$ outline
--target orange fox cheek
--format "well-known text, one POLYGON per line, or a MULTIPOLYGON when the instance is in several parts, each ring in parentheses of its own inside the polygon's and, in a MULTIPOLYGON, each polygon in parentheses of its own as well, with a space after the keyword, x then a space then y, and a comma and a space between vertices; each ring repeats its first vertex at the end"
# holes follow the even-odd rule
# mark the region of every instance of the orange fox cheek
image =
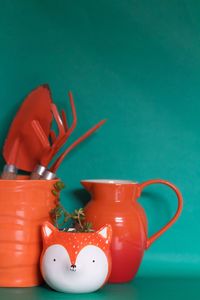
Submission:
POLYGON ((109 251, 109 240, 102 237, 95 233, 80 234, 68 233, 58 232, 50 238, 47 238, 45 248, 49 247, 50 245, 59 244, 66 248, 70 257, 71 263, 71 264, 75 264, 76 260, 77 257, 79 253, 85 246, 92 245, 99 247, 100 249, 106 253, 109 251))

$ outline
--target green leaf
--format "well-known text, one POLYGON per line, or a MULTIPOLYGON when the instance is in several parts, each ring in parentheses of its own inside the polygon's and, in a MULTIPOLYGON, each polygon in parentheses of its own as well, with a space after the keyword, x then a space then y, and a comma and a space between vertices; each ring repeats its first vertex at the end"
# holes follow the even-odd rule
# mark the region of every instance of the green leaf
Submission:
MULTIPOLYGON (((71 224, 73 224, 74 229, 75 227, 75 232, 90 232, 92 227, 92 223, 88 222, 84 222, 85 220, 85 216, 84 209, 82 208, 73 210, 75 211, 70 214, 62 205, 59 201, 58 203, 55 208, 54 208, 50 211, 50 215, 53 222, 58 229, 62 230, 67 231, 67 226, 65 229, 66 223, 71 224)), ((55 191, 56 193, 58 192, 56 191, 55 191)))
POLYGON ((59 181, 55 183, 54 186, 56 189, 56 190, 60 191, 65 188, 65 184, 61 181, 59 181))
POLYGON ((52 190, 52 194, 55 196, 58 196, 58 192, 56 190, 52 190))

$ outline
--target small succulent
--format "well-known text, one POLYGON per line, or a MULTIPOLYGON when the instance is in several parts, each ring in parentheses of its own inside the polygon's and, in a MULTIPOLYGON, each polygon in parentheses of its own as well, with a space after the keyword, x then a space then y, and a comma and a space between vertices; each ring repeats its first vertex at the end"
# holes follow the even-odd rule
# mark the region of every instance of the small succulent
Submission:
MULTIPOLYGON (((92 223, 86 221, 85 216, 84 209, 82 208, 76 209, 71 213, 70 213, 63 207, 58 199, 58 201, 56 207, 51 210, 50 213, 51 218, 54 225, 56 227, 60 230, 64 231, 68 231, 70 226, 70 230, 70 231, 79 232, 89 232, 93 231, 92 228, 92 223), (72 226, 73 229, 71 229, 72 226)), ((56 197, 58 198, 60 193, 61 190, 65 188, 65 184, 61 181, 59 181, 53 185, 55 189, 52 190, 52 194, 56 197)))
POLYGON ((61 190, 65 188, 65 184, 61 181, 59 181, 55 183, 54 186, 55 189, 52 190, 52 194, 57 197, 58 197, 61 190))

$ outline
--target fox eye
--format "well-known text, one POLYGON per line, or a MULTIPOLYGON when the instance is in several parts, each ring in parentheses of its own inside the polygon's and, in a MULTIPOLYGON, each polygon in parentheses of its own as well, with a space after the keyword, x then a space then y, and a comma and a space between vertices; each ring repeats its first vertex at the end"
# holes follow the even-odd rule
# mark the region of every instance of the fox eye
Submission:
POLYGON ((94 263, 95 261, 96 260, 91 261, 94 263))
POLYGON ((53 261, 55 262, 56 260, 54 257, 53 261))

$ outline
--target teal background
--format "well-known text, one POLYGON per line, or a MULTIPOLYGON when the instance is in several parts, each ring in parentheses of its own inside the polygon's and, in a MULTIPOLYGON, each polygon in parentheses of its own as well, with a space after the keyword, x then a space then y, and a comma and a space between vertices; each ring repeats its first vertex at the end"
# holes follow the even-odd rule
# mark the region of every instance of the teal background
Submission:
MULTIPOLYGON (((158 276, 175 277, 200 276, 200 228, 199 224, 200 212, 200 186, 199 182, 200 174, 200 87, 199 83, 200 73, 200 2, 193 0, 188 1, 170 0, 128 0, 118 1, 104 0, 98 1, 82 0, 37 0, 33 1, 17 0, 0 0, 0 120, 1 128, 0 143, 2 147, 10 123, 25 96, 35 87, 46 82, 50 84, 54 100, 60 109, 64 108, 70 112, 66 91, 73 90, 78 116, 78 126, 70 140, 70 142, 104 117, 109 119, 99 131, 70 154, 63 163, 58 172, 59 177, 68 185, 62 196, 62 203, 70 210, 80 206, 90 198, 81 188, 80 180, 84 178, 104 178, 129 179, 141 182, 148 179, 157 178, 167 179, 179 187, 184 197, 184 209, 181 217, 175 225, 166 233, 146 252, 138 277, 158 276)), ((175 212, 177 203, 174 194, 165 187, 159 186, 147 188, 140 202, 146 209, 149 222, 149 234, 153 233, 166 223, 175 212)), ((1 169, 4 160, 1 158, 1 169)))

